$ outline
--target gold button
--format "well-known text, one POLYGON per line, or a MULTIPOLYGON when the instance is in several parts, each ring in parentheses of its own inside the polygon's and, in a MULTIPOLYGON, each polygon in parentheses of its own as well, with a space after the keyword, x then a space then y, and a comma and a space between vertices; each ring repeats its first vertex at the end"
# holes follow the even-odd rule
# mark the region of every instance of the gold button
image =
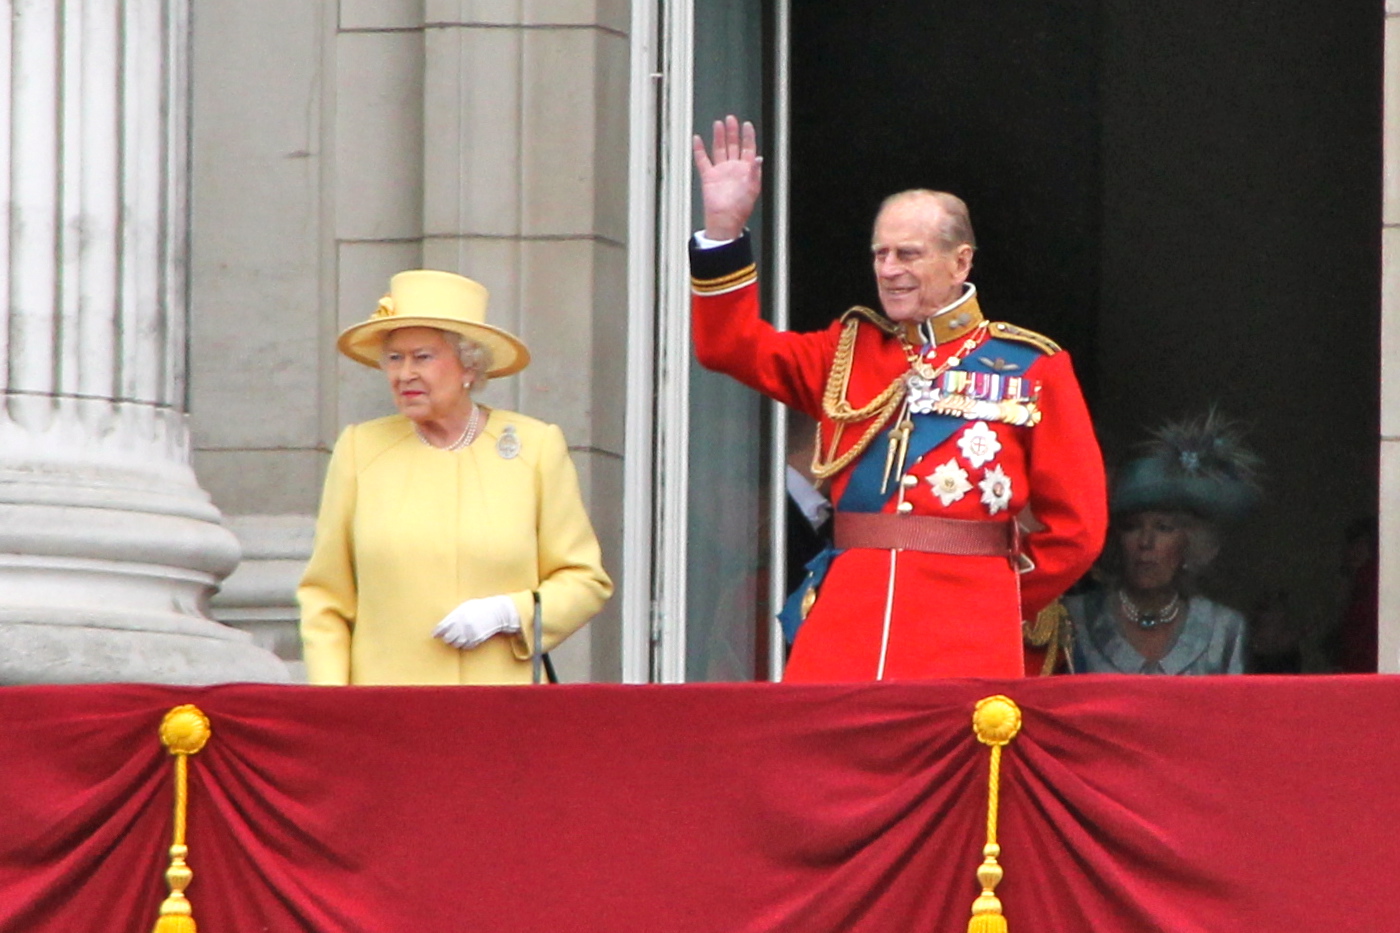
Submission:
POLYGON ((906 514, 911 513, 914 507, 912 503, 905 501, 898 504, 897 511, 901 514, 906 514))
POLYGON ((905 488, 912 488, 918 484, 918 478, 911 474, 907 474, 902 477, 902 483, 905 488))

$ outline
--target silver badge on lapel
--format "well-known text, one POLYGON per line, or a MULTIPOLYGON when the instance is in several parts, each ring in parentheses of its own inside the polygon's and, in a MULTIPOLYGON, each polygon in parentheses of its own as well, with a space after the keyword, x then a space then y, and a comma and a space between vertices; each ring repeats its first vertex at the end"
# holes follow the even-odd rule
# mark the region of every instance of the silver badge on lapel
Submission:
POLYGON ((520 453, 521 443, 515 429, 514 425, 506 425, 503 430, 503 434, 497 441, 496 448, 498 455, 502 458, 507 460, 514 459, 520 453))

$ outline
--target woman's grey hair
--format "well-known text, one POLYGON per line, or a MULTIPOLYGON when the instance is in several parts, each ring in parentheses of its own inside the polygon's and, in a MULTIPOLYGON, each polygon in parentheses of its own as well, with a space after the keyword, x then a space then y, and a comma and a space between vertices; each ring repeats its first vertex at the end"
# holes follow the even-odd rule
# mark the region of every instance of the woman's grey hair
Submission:
POLYGON ((1189 591, 1219 553, 1220 547, 1220 538, 1217 527, 1212 523, 1191 513, 1180 513, 1179 517, 1186 535, 1186 544, 1181 572, 1183 586, 1189 591))
POLYGON ((464 369, 473 374, 472 387, 473 392, 484 390, 489 383, 488 373, 494 367, 494 358, 490 348, 454 331, 443 331, 448 341, 455 346, 459 360, 464 369))

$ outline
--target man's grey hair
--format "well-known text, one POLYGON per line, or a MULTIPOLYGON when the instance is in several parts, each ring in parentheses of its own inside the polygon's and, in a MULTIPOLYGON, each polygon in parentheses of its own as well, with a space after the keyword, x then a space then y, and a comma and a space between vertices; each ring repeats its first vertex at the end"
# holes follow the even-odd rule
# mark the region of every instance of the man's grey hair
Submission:
POLYGON ((908 202, 931 201, 943 209, 942 222, 936 236, 946 249, 952 250, 965 243, 975 250, 977 246, 968 208, 965 202, 957 196, 947 192, 924 189, 910 189, 890 195, 881 204, 877 217, 890 207, 908 202))

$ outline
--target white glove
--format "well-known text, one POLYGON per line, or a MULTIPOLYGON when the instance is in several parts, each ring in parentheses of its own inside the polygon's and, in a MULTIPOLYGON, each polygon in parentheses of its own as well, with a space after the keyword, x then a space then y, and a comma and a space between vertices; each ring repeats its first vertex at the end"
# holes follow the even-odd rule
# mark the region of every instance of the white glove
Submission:
POLYGON ((453 610, 434 628, 432 635, 457 648, 465 650, 475 648, 489 638, 499 633, 518 633, 521 629, 521 623, 512 599, 504 594, 489 597, 466 600, 453 610))

